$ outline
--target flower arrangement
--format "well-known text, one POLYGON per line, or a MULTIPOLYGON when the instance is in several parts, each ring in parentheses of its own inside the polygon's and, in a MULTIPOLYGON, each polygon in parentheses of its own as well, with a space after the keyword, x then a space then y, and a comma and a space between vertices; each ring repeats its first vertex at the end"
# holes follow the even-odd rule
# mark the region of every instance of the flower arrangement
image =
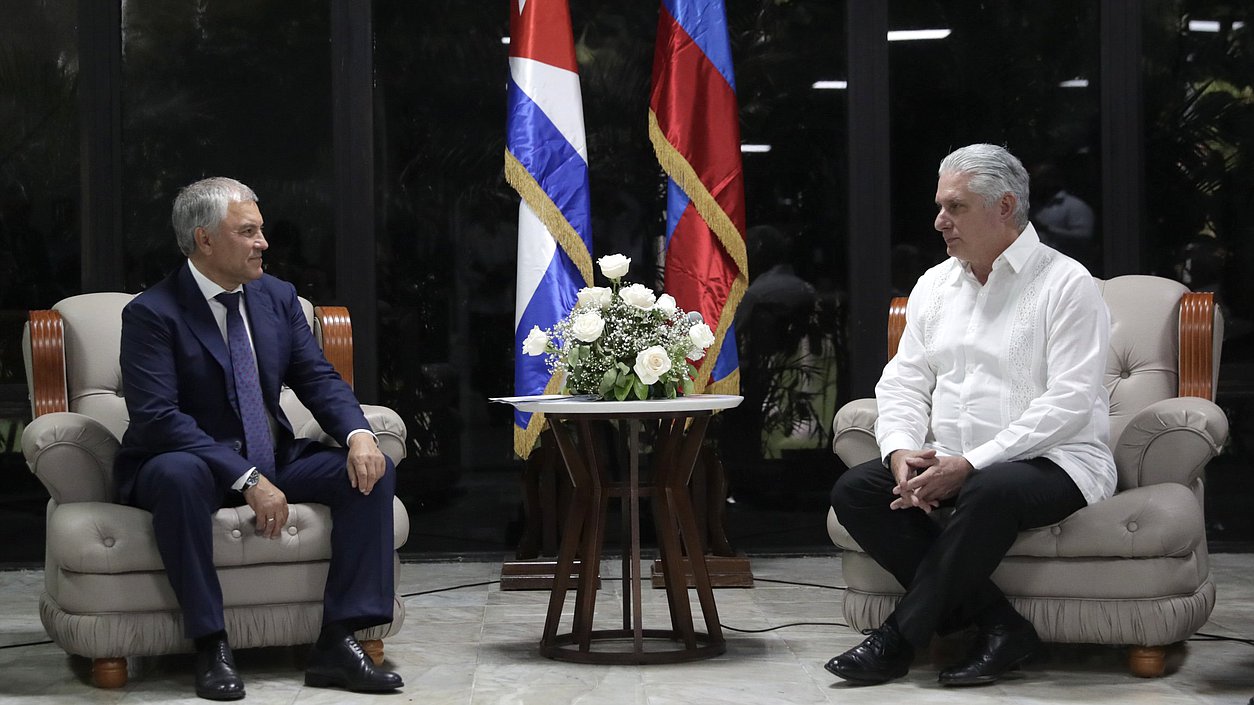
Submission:
POLYGON ((600 258, 598 262, 602 275, 610 281, 610 287, 587 287, 578 292, 576 304, 570 313, 547 331, 534 326, 522 344, 523 352, 531 356, 548 355, 547 365, 554 374, 564 374, 563 392, 622 401, 628 399, 673 398, 686 393, 696 373, 693 361, 701 359, 714 340, 712 331, 697 312, 688 313, 677 307, 674 298, 667 294, 656 295, 652 290, 640 284, 624 284, 621 279, 628 271, 630 259, 619 253, 600 258))

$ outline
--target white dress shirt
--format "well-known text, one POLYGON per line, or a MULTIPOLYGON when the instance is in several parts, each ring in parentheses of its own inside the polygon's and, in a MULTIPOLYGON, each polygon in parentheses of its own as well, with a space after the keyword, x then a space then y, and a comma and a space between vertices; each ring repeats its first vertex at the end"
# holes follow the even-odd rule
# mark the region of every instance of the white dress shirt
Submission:
POLYGON ((1042 244, 1031 223, 995 261, 986 284, 981 285, 964 262, 951 258, 925 272, 913 289, 907 306, 906 324, 896 356, 888 363, 875 390, 879 414, 875 432, 882 459, 899 449, 935 449, 939 455, 964 456, 978 472, 996 463, 1044 457, 1056 463, 1070 476, 1090 504, 1112 495, 1117 475, 1109 443, 1109 395, 1103 383, 1110 333, 1109 312, 1093 279, 1081 264, 1042 244))

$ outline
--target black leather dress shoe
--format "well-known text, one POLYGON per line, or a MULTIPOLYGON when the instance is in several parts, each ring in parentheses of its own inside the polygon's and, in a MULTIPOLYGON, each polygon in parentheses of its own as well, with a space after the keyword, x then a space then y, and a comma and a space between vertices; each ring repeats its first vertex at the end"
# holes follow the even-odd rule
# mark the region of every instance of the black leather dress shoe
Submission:
POLYGON ((841 678, 858 684, 867 685, 879 684, 906 675, 913 658, 913 648, 891 624, 886 624, 877 629, 866 630, 867 638, 857 646, 830 660, 825 664, 826 670, 841 678))
POLYGON ((380 692, 394 690, 404 686, 404 682, 398 674, 375 667, 372 660, 364 651, 358 642, 351 635, 336 640, 327 647, 314 646, 309 655, 305 675, 305 685, 313 687, 338 687, 357 692, 380 692))
POLYGON ((967 659, 961 663, 941 671, 937 679, 942 685, 955 686, 981 685, 995 682, 1028 661, 1037 654, 1042 644, 1031 624, 1025 620, 1014 625, 997 625, 980 631, 973 648, 967 659))
POLYGON ((221 701, 238 700, 245 697, 245 688, 242 680, 236 672, 232 652, 225 636, 212 639, 198 650, 195 665, 195 689, 198 697, 211 700, 221 701))

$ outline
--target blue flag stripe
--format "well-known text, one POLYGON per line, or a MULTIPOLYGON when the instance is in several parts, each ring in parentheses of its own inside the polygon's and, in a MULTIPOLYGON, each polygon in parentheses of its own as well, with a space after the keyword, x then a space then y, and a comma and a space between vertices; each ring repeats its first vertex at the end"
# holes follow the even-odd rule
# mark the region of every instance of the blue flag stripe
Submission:
POLYGON ((723 0, 661 0, 669 13, 693 40, 731 87, 734 92, 736 88, 729 37, 725 17, 723 0))
POLYGON ((507 138, 510 151, 536 180, 591 250, 590 207, 588 189, 588 166, 544 112, 511 80, 508 94, 510 117, 507 127, 507 138))
POLYGON ((682 216, 691 200, 673 179, 668 178, 667 215, 666 213, 665 247, 669 248, 671 240, 682 216))
MULTIPOLYGON (((538 326, 543 329, 551 328, 574 307, 578 290, 583 287, 578 271, 562 249, 558 247, 546 270, 535 293, 528 302, 516 331, 514 347, 516 357, 515 376, 515 390, 518 395, 531 395, 543 393, 550 378, 544 356, 528 356, 521 352, 523 342, 533 326, 538 326)), ((515 423, 524 428, 529 421, 531 414, 515 410, 515 423)))

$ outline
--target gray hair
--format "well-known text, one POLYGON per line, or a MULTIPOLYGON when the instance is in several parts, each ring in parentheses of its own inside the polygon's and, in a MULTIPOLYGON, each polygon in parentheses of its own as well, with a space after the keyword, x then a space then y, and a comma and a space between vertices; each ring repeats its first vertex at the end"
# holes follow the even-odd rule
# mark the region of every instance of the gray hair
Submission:
POLYGON ((229 204, 239 202, 258 202, 257 196, 249 187, 234 179, 223 177, 211 177, 192 183, 181 190, 174 202, 171 220, 179 247, 184 255, 190 257, 195 250, 195 231, 198 227, 215 228, 226 218, 229 204))
POLYGON ((969 175, 968 188, 982 197, 987 205, 992 206, 1007 192, 1016 197, 1016 206, 1013 214, 1016 225, 1021 231, 1029 223, 1029 176, 1019 159, 1000 146, 989 144, 974 144, 954 150, 940 162, 938 174, 953 173, 969 175))

